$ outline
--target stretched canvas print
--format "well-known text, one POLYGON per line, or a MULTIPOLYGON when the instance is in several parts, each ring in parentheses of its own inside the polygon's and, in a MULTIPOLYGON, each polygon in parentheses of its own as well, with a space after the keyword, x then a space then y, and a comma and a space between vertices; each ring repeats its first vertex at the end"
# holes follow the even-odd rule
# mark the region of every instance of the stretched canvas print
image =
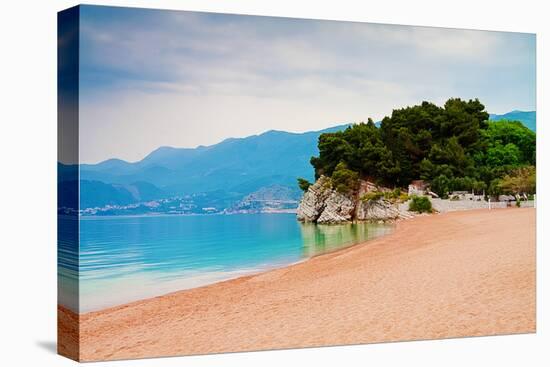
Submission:
POLYGON ((58 32, 59 153, 58 160, 58 353, 78 361, 91 361, 401 341, 536 332, 535 254, 536 144, 535 34, 530 34, 193 12, 94 6, 85 5, 59 12, 58 32))

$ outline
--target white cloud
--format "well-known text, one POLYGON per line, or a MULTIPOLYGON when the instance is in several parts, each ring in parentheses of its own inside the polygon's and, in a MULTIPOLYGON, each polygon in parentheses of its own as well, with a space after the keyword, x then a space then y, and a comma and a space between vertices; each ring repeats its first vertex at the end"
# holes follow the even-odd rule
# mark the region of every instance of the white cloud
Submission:
POLYGON ((384 117, 394 108, 427 100, 441 103, 449 97, 480 98, 492 112, 520 108, 534 108, 534 38, 519 34, 448 29, 239 16, 206 15, 184 12, 157 12, 147 18, 151 22, 135 21, 123 15, 115 21, 82 17, 83 56, 81 106, 81 133, 88 138, 80 143, 83 161, 92 162, 112 157, 137 160, 160 145, 187 146, 211 144, 230 136, 243 136, 273 129, 300 131, 319 129, 340 123, 384 117))

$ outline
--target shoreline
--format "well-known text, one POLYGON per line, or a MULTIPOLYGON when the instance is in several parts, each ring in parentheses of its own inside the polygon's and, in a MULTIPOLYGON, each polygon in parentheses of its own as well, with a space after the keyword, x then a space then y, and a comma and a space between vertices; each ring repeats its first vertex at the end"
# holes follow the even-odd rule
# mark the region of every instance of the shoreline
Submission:
POLYGON ((207 216, 221 216, 244 215, 273 214, 296 214, 296 209, 291 209, 294 211, 265 211, 245 213, 237 212, 227 213, 223 212, 207 213, 155 213, 133 214, 107 215, 102 215, 80 214, 78 216, 79 219, 86 218, 104 218, 108 219, 117 218, 130 218, 153 217, 184 217, 207 216))
MULTIPOLYGON (((132 304, 178 293, 189 291, 239 279, 245 277, 252 277, 269 272, 294 266, 308 261, 315 258, 347 250, 357 246, 364 246, 368 245, 375 240, 391 235, 396 228, 399 222, 412 219, 412 218, 405 219, 401 218, 382 222, 380 221, 356 221, 344 223, 324 224, 318 224, 322 226, 335 226, 347 224, 361 223, 372 224, 381 224, 393 226, 392 232, 361 242, 346 245, 342 247, 333 249, 291 262, 292 263, 280 264, 271 263, 263 268, 259 268, 252 270, 242 269, 241 274, 232 276, 209 283, 189 288, 182 288, 160 294, 129 301, 99 309, 78 313, 66 306, 62 305, 57 306, 78 316, 83 316, 91 313, 102 312, 121 307, 131 306, 132 304)), ((430 214, 417 214, 416 217, 421 216, 427 216, 430 214)))
POLYGON ((227 352, 424 339, 535 332, 535 210, 530 208, 503 209, 462 211, 397 221, 393 233, 369 241, 312 257, 291 265, 247 275, 199 287, 175 292, 83 314, 76 314, 58 305, 60 324, 59 351, 68 356, 76 341, 80 340, 80 352, 72 357, 85 361, 227 352), (80 320, 80 335, 76 335, 70 321, 80 320))

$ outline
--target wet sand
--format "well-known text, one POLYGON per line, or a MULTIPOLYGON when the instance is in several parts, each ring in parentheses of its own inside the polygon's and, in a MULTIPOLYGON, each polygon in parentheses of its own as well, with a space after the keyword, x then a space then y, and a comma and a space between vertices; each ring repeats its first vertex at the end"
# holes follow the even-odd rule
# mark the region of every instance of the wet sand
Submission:
POLYGON ((58 308, 60 327, 58 347, 61 353, 82 361, 135 358, 334 345, 534 332, 536 328, 535 265, 535 210, 531 208, 464 211, 419 217, 398 223, 394 233, 344 250, 316 257, 292 266, 136 302, 78 316, 62 307, 58 308), (80 328, 75 327, 76 320, 80 320, 80 328), (79 339, 80 350, 75 349, 79 339))

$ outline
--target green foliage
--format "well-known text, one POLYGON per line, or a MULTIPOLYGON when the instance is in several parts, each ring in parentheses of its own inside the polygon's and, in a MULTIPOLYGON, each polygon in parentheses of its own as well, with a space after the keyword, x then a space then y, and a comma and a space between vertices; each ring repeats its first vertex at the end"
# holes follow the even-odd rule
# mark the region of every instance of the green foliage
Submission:
POLYGON ((343 193, 349 193, 357 189, 359 182, 359 176, 357 172, 350 170, 344 162, 340 162, 335 168, 331 178, 332 183, 334 187, 338 192, 343 193))
POLYGON ((484 139, 489 149, 495 147, 506 147, 512 145, 518 148, 513 153, 518 155, 517 157, 517 163, 520 164, 535 165, 536 138, 536 134, 527 128, 519 121, 515 121, 501 120, 502 121, 490 122, 489 123, 488 129, 484 131, 484 139))
MULTIPOLYGON (((496 193, 503 190, 494 180, 500 180, 511 171, 521 167, 535 165, 535 154, 536 134, 519 122, 505 120, 488 122, 488 115, 483 104, 476 99, 467 101, 454 98, 448 100, 443 107, 427 102, 414 106, 394 110, 391 115, 383 119, 378 129, 373 122, 355 124, 343 131, 323 134, 318 139, 319 156, 311 159, 316 178, 325 175, 333 178, 339 164, 344 164, 346 169, 362 178, 367 178, 389 186, 406 186, 414 179, 423 179, 430 183, 433 191, 444 198, 450 190, 496 193)), ((352 189, 348 182, 349 171, 338 172, 335 187, 343 183, 342 190, 352 189)))
POLYGON ((536 170, 534 166, 527 166, 525 167, 517 168, 511 173, 503 177, 498 183, 499 188, 503 193, 515 195, 518 194, 534 194, 536 191, 536 170))
POLYGON ((443 175, 440 175, 431 181, 431 190, 436 193, 439 197, 443 198, 447 198, 450 190, 450 187, 451 181, 447 176, 443 175))
POLYGON ((396 189, 392 191, 386 191, 382 194, 384 194, 384 198, 388 200, 393 200, 397 199, 400 196, 401 192, 399 188, 396 189))
POLYGON ((400 188, 396 188, 393 190, 384 192, 384 198, 389 201, 394 202, 403 202, 408 200, 408 197, 407 193, 403 193, 400 188))
POLYGON ((333 187, 332 180, 329 178, 328 180, 324 181, 321 187, 324 190, 331 190, 333 187))
POLYGON ((365 202, 370 201, 375 201, 379 200, 383 198, 391 202, 396 202, 398 201, 403 202, 408 200, 408 196, 406 193, 402 193, 400 188, 397 188, 391 191, 370 191, 365 194, 360 199, 365 202))
POLYGON ((483 181, 477 180, 471 177, 465 176, 467 177, 454 177, 449 180, 448 189, 450 191, 472 191, 475 193, 481 193, 486 190, 488 185, 483 181))
POLYGON ((433 211, 431 202, 428 197, 424 196, 413 196, 409 204, 409 211, 411 211, 421 213, 430 213, 433 211))
POLYGON ((298 178, 297 181, 298 181, 298 185, 302 191, 303 190, 305 193, 308 189, 312 184, 307 180, 303 178, 298 178))
POLYGON ((509 143, 504 146, 498 142, 487 150, 486 161, 486 165, 493 167, 504 166, 508 165, 515 166, 521 161, 521 152, 517 146, 511 143, 509 143))
POLYGON ((475 193, 481 193, 487 190, 488 186, 484 181, 474 181, 473 184, 472 189, 474 192, 475 193))
POLYGON ((391 152, 386 147, 381 139, 379 129, 372 123, 361 123, 352 126, 343 131, 332 133, 325 133, 320 136, 318 146, 320 152, 319 157, 312 157, 311 162, 315 169, 315 174, 317 178, 323 175, 332 176, 338 164, 342 162, 351 170, 358 173, 362 177, 374 177, 381 178, 391 176, 396 169, 396 164, 391 155, 391 152))
POLYGON ((491 195, 497 196, 503 194, 503 191, 500 185, 501 180, 497 178, 498 179, 493 179, 490 183, 488 189, 488 194, 491 195))
POLYGON ((384 197, 385 197, 384 192, 378 191, 372 191, 368 192, 361 197, 361 200, 365 202, 370 201, 375 201, 379 200, 384 197))

